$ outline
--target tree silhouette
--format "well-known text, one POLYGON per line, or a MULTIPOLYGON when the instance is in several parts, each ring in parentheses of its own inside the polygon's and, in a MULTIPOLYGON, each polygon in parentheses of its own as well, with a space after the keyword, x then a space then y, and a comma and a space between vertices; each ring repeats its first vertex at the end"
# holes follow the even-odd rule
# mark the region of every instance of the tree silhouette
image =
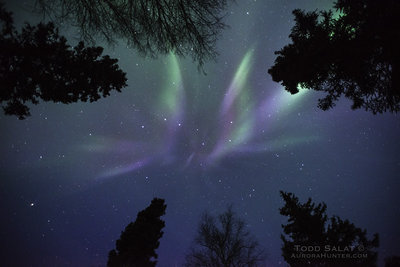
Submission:
POLYGON ((259 246, 258 242, 254 240, 246 229, 245 222, 236 216, 237 215, 230 208, 225 212, 218 216, 218 220, 206 212, 203 216, 198 231, 194 246, 186 257, 186 266, 210 267, 225 266, 223 267, 236 266, 256 266, 263 261, 263 254, 259 246))
POLYGON ((336 216, 332 216, 329 220, 325 212, 327 207, 325 203, 320 203, 317 205, 309 198, 307 202, 302 204, 294 194, 281 191, 281 196, 286 203, 280 210, 280 214, 288 217, 288 224, 282 225, 284 233, 281 237, 283 241, 282 254, 285 260, 291 267, 302 266, 366 266, 376 266, 377 254, 373 249, 378 247, 379 239, 376 233, 372 239, 368 241, 366 231, 359 228, 347 220, 343 220, 336 216))
POLYGON ((135 222, 130 223, 121 234, 120 238, 116 242, 116 250, 110 250, 107 266, 112 267, 130 266, 131 267, 152 267, 156 265, 158 256, 155 251, 159 246, 159 240, 163 234, 161 230, 165 227, 165 222, 159 218, 165 214, 166 206, 163 199, 154 198, 149 206, 144 210, 139 212, 135 222))
POLYGON ((0 2, 0 76, 1 82, 0 101, 6 115, 17 115, 21 120, 30 115, 29 109, 25 102, 37 104, 39 100, 66 103, 81 101, 88 101, 92 102, 109 95, 112 90, 120 91, 126 84, 125 73, 120 70, 116 59, 112 59, 108 56, 101 56, 103 48, 99 47, 85 47, 83 41, 73 48, 66 44, 66 39, 58 34, 57 30, 52 23, 43 24, 41 23, 36 26, 25 25, 20 34, 14 29, 12 14, 4 9, 4 5, 0 2))
POLYGON ((156 56, 158 54, 167 54, 172 52, 178 55, 190 55, 202 66, 206 60, 215 58, 216 54, 215 44, 220 31, 226 27, 222 20, 224 16, 222 11, 226 8, 228 0, 204 0, 200 1, 184 0, 135 0, 113 1, 98 1, 76 0, 67 1, 61 0, 37 0, 38 10, 54 21, 61 22, 67 21, 79 27, 82 38, 93 41, 95 37, 100 37, 113 44, 117 39, 124 39, 131 46, 135 48, 144 55, 156 56))
POLYGON ((400 2, 396 0, 337 0, 335 4, 336 12, 310 12, 306 13, 300 10, 294 10, 295 24, 290 35, 292 42, 279 51, 274 53, 278 55, 273 66, 268 70, 274 81, 279 82, 292 94, 296 94, 301 87, 326 92, 326 96, 319 100, 319 107, 324 110, 331 108, 342 95, 352 100, 352 109, 363 108, 374 113, 380 113, 385 111, 396 112, 400 110, 400 28, 396 25, 400 14, 400 2))

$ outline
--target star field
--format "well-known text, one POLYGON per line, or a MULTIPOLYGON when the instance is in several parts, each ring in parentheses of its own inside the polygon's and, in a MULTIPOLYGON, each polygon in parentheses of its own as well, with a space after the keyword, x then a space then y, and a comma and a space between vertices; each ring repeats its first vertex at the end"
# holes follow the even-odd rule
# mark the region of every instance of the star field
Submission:
MULTIPOLYGON (((219 55, 215 62, 207 62, 204 75, 191 60, 169 55, 154 59, 142 58, 122 43, 113 48, 106 48, 105 53, 119 59, 120 67, 127 73, 128 87, 94 103, 57 104, 43 103, 31 107, 32 116, 22 121, 1 114, 0 172, 1 252, 6 265, 12 263, 16 266, 105 266, 108 254, 124 227, 136 217, 137 212, 147 207, 153 197, 165 198, 167 205, 164 234, 160 241, 158 266, 182 266, 185 254, 194 238, 197 224, 203 211, 222 212, 229 204, 247 222, 247 226, 267 252, 267 266, 285 265, 281 253, 281 225, 285 220, 277 211, 283 204, 278 190, 293 192, 303 201, 309 197, 327 204, 329 214, 348 219, 371 234, 378 232, 380 236, 379 260, 392 255, 399 255, 400 232, 398 225, 400 217, 399 200, 400 145, 398 138, 400 131, 399 117, 395 114, 373 115, 362 110, 352 111, 349 103, 343 98, 333 110, 323 111, 317 108, 319 94, 305 89, 293 97, 271 79, 267 72, 275 58, 274 52, 289 42, 288 34, 294 23, 291 11, 296 8, 312 10, 332 7, 332 1, 266 1, 246 0, 230 5, 226 22, 230 27, 223 32, 218 44, 219 55)), ((5 6, 14 12, 18 26, 24 21, 37 21, 38 17, 30 13, 31 2, 12 2, 5 6)), ((74 28, 64 29, 68 40, 74 41, 74 28)))

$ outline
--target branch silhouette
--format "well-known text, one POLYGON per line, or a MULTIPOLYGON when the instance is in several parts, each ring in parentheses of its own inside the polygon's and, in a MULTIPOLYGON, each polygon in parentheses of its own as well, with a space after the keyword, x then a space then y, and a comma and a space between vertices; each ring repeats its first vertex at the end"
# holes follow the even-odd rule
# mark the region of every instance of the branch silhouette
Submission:
POLYGON ((245 222, 242 220, 233 212, 230 206, 228 210, 221 214, 216 218, 206 212, 202 218, 198 229, 198 233, 191 251, 187 254, 185 266, 242 266, 258 266, 264 261, 264 255, 258 243, 250 234, 246 228, 245 222))
POLYGON ((178 55, 189 55, 202 67, 205 61, 215 58, 217 54, 216 49, 216 42, 220 33, 226 26, 223 22, 225 8, 230 0, 204 0, 200 1, 186 0, 136 0, 114 1, 72 0, 68 1, 60 0, 38 0, 36 5, 39 12, 58 23, 67 22, 78 27, 83 39, 94 42, 95 38, 101 38, 110 43, 114 43, 121 39, 126 41, 128 45, 134 48, 142 54, 154 57, 159 54, 165 54, 174 53, 178 55))

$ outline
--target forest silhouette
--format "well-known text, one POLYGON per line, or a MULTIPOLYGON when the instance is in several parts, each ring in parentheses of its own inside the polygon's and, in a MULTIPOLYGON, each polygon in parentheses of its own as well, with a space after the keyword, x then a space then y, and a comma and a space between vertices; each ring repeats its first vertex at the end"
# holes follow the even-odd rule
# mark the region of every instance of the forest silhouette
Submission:
POLYGON ((19 33, 15 28, 12 13, 5 10, 4 3, 0 2, 0 77, 2 81, 0 99, 5 115, 17 115, 22 120, 31 114, 27 102, 38 104, 39 100, 67 104, 79 101, 96 101, 102 97, 109 96, 111 91, 118 91, 127 86, 126 74, 119 68, 117 59, 112 59, 108 55, 102 56, 103 48, 99 46, 86 46, 82 40, 75 47, 68 45, 65 37, 60 35, 57 26, 65 23, 78 26, 83 41, 95 44, 98 39, 105 39, 110 44, 116 43, 119 38, 126 41, 128 45, 144 56, 154 57, 171 53, 182 56, 191 56, 201 70, 205 61, 216 59, 216 44, 219 34, 226 26, 223 22, 223 12, 229 1, 223 0, 191 1, 187 0, 173 1, 146 1, 142 0, 120 1, 96 1, 89 5, 83 0, 65 1, 48 0, 36 2, 36 10, 52 21, 35 25, 26 24, 19 33))
MULTIPOLYGON (((65 37, 60 35, 57 25, 68 24, 78 26, 82 39, 93 44, 103 38, 111 44, 121 39, 142 55, 154 57, 171 53, 183 56, 191 56, 201 69, 205 61, 217 59, 216 44, 220 33, 226 26, 223 21, 225 8, 231 0, 190 1, 186 0, 172 1, 150 1, 140 0, 118 1, 95 1, 91 6, 82 0, 65 1, 59 0, 37 0, 35 10, 51 21, 33 26, 27 23, 19 33, 13 25, 12 14, 5 10, 4 3, 0 3, 0 21, 1 25, 0 44, 0 77, 2 81, 0 101, 6 115, 17 115, 21 120, 30 115, 28 103, 38 104, 40 100, 67 104, 79 101, 95 101, 127 86, 126 74, 119 68, 117 59, 113 59, 106 55, 102 56, 103 48, 98 46, 86 46, 82 40, 76 47, 69 46, 65 37)), ((274 81, 279 82, 291 93, 296 94, 301 87, 325 92, 326 96, 320 100, 318 105, 323 111, 333 107, 342 95, 352 100, 352 109, 363 108, 374 113, 397 112, 400 108, 400 49, 400 29, 396 26, 400 8, 399 0, 337 0, 334 7, 337 11, 306 12, 294 9, 295 24, 290 35, 292 42, 276 52, 275 64, 268 70, 274 81)))
MULTIPOLYGON (((312 267, 325 266, 333 267, 346 266, 373 267, 377 265, 379 238, 378 234, 374 234, 371 240, 367 236, 367 231, 357 227, 347 219, 344 220, 337 216, 328 217, 326 213, 327 207, 325 203, 314 203, 310 197, 304 204, 292 193, 279 191, 285 205, 279 209, 281 215, 287 217, 287 224, 282 224, 282 256, 291 267, 314 266, 312 267), (352 257, 348 255, 355 255, 358 257, 352 257)), ((229 206, 226 211, 215 217, 206 211, 201 217, 194 240, 186 255, 185 266, 190 267, 210 266, 214 267, 255 266, 264 266, 266 254, 262 247, 246 227, 247 223, 234 212, 232 206, 229 206)), ((160 217, 164 215, 166 207, 164 199, 154 198, 149 207, 138 213, 136 221, 129 224, 116 242, 116 250, 110 250, 107 266, 113 267, 124 266, 156 266, 158 256, 155 250, 159 247, 165 223, 160 217)), ((386 259, 386 267, 399 266, 399 257, 394 256, 386 259)))
MULTIPOLYGON (((120 92, 127 84, 126 74, 119 67, 118 60, 103 54, 103 47, 93 45, 102 38, 112 44, 120 38, 142 55, 152 57, 172 53, 183 56, 191 56, 200 68, 208 61, 217 58, 216 44, 220 33, 227 25, 223 24, 224 10, 230 1, 224 0, 193 1, 189 0, 167 1, 96 1, 94 5, 85 5, 86 1, 41 0, 37 2, 37 10, 52 21, 35 25, 26 24, 20 31, 15 28, 12 13, 6 10, 4 4, 0 2, 0 74, 1 82, 0 101, 5 114, 23 119, 30 115, 29 103, 38 104, 41 100, 67 104, 79 101, 92 102, 109 95, 114 91, 120 92), (58 25, 63 23, 77 25, 82 35, 82 39, 94 46, 88 46, 82 41, 73 47, 67 44, 67 39, 59 33, 58 25)), ((336 11, 306 12, 294 9, 295 24, 290 35, 292 42, 276 52, 277 56, 274 64, 268 71, 274 81, 280 83, 292 94, 298 93, 301 87, 323 92, 327 95, 319 101, 319 107, 324 110, 334 107, 341 96, 351 99, 353 109, 362 108, 373 113, 400 111, 400 30, 397 23, 400 12, 400 2, 396 0, 337 0, 334 7, 336 11)), ((377 234, 368 240, 366 231, 337 216, 328 218, 326 214, 327 207, 324 203, 314 204, 311 199, 302 204, 293 193, 280 192, 285 204, 280 210, 281 215, 288 217, 288 224, 282 226, 282 255, 289 266, 376 266, 379 239, 377 234), (343 247, 363 247, 366 258, 358 259, 316 259, 311 261, 292 257, 298 247, 320 246, 324 245, 343 247)), ((186 266, 257 266, 263 259, 259 244, 244 227, 245 223, 229 209, 218 217, 206 213, 200 221, 198 235, 186 259, 186 266)), ((166 206, 164 200, 155 198, 146 209, 138 213, 136 220, 127 226, 116 243, 116 248, 109 252, 108 266, 156 266, 158 257, 156 250, 159 246, 165 224, 161 217, 165 214, 166 206)), ((399 266, 399 258, 395 256, 386 259, 386 266, 399 266)))

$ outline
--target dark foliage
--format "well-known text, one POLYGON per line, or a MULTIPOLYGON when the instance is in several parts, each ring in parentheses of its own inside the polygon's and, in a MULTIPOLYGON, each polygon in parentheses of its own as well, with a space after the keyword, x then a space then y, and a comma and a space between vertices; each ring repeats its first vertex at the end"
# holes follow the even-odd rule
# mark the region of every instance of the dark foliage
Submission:
POLYGON ((290 35, 292 42, 279 51, 275 52, 278 56, 274 65, 268 71, 272 76, 273 80, 282 84, 286 90, 293 94, 299 92, 299 87, 311 89, 328 93, 325 97, 319 100, 319 107, 324 110, 331 108, 342 95, 352 100, 352 109, 363 108, 377 114, 385 111, 396 112, 400 110, 400 29, 397 25, 400 14, 400 0, 337 0, 335 6, 336 12, 305 12, 298 10, 293 11, 296 23, 290 35))
POLYGON ((218 221, 212 216, 207 213, 204 214, 200 223, 197 236, 195 240, 195 246, 186 257, 186 266, 195 267, 218 267, 222 266, 226 267, 231 266, 257 266, 263 262, 263 254, 258 244, 246 229, 245 222, 238 218, 234 213, 230 207, 229 209, 218 217, 218 221))
POLYGON ((222 14, 229 0, 204 0, 200 1, 186 0, 127 0, 117 1, 77 0, 66 1, 62 0, 37 0, 38 10, 54 21, 61 22, 67 21, 78 27, 84 39, 93 41, 95 37, 101 37, 112 44, 119 39, 123 39, 131 46, 135 48, 144 55, 156 56, 158 54, 167 54, 171 52, 180 55, 191 55, 201 66, 206 60, 216 58, 216 41, 221 30, 227 26, 222 21, 224 15, 222 14))
POLYGON ((5 114, 10 115, 17 115, 21 120, 30 115, 29 109, 25 102, 37 104, 39 100, 66 103, 81 101, 88 101, 92 102, 109 95, 111 90, 120 91, 126 84, 125 73, 120 70, 116 59, 112 59, 108 56, 101 57, 103 47, 85 47, 83 41, 73 48, 66 44, 66 39, 58 34, 57 30, 52 23, 44 24, 38 24, 37 26, 25 25, 20 34, 15 30, 11 13, 5 10, 3 4, 0 3, 0 77, 1 83, 0 98, 5 114))
POLYGON ((163 199, 154 198, 149 206, 144 210, 139 212, 135 221, 129 224, 121 234, 120 238, 116 242, 116 250, 110 250, 107 266, 112 267, 119 267, 123 266, 136 267, 154 267, 157 262, 156 260, 158 256, 155 251, 159 246, 159 240, 163 234, 162 230, 165 226, 165 222, 159 218, 165 214, 166 206, 163 199))
POLYGON ((359 228, 347 220, 343 220, 336 216, 332 216, 329 220, 325 212, 327 207, 325 203, 320 203, 317 205, 310 199, 304 204, 300 203, 298 199, 293 193, 280 192, 285 204, 280 210, 280 214, 288 217, 288 224, 282 225, 284 233, 281 237, 283 241, 282 254, 285 260, 291 267, 302 266, 356 266, 363 267, 376 266, 377 254, 373 249, 378 247, 379 239, 376 233, 372 240, 368 240, 366 231, 359 228), (345 258, 347 254, 350 255, 357 254, 356 257, 345 258), (314 255, 318 255, 325 254, 325 257, 319 257, 314 255), (334 255, 341 254, 338 256, 334 255))

